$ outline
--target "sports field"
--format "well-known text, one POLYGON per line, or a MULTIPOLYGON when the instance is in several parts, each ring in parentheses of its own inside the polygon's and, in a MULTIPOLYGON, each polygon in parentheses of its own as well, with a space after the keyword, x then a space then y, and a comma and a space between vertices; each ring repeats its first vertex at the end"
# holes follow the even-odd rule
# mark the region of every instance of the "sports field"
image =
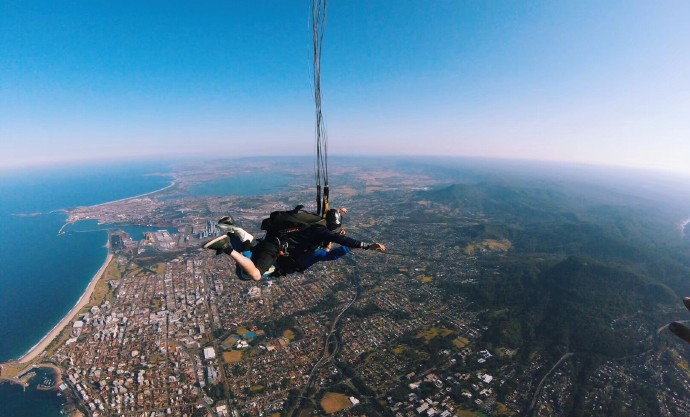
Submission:
POLYGON ((223 359, 225 363, 236 363, 241 361, 242 359, 242 351, 234 350, 230 350, 232 351, 224 352, 223 355, 223 359))
POLYGON ((349 408, 352 404, 347 396, 343 394, 339 393, 328 392, 323 397, 320 404, 324 411, 328 414, 332 414, 349 408))

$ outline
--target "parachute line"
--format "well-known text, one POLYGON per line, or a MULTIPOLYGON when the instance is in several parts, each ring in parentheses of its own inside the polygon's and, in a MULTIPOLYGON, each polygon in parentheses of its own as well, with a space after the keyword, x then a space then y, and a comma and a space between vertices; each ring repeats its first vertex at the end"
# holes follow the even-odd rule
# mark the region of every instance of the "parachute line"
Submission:
POLYGON ((315 151, 316 155, 315 168, 315 179, 317 190, 317 213, 324 217, 328 209, 328 141, 324 118, 322 112, 321 79, 320 73, 322 48, 326 18, 327 0, 312 0, 312 24, 313 44, 314 90, 315 113, 316 121, 315 132, 316 140, 315 151), (322 186, 324 191, 323 196, 321 195, 322 186))

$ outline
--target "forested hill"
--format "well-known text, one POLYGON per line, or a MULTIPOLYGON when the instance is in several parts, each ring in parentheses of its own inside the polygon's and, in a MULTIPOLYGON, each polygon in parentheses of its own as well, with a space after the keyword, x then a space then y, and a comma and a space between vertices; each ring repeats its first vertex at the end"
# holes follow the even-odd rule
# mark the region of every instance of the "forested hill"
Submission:
POLYGON ((434 212, 461 219, 469 219, 450 243, 461 247, 487 239, 507 239, 512 243, 509 252, 485 253, 478 257, 482 278, 472 285, 447 284, 450 291, 462 291, 491 312, 487 317, 490 325, 485 337, 487 341, 515 347, 527 345, 555 353, 566 351, 586 352, 611 358, 633 354, 649 348, 649 342, 641 342, 669 317, 664 315, 677 304, 681 294, 690 294, 690 258, 687 244, 678 237, 670 219, 661 215, 654 200, 613 192, 607 193, 598 188, 593 191, 582 185, 542 184, 511 186, 507 181, 451 185, 443 188, 419 193, 417 199, 430 202, 434 212))
POLYGON ((450 216, 480 220, 458 237, 460 245, 469 239, 507 239, 512 243, 511 255, 523 259, 532 257, 575 256, 588 257, 610 265, 614 268, 625 267, 651 280, 665 283, 679 293, 690 293, 690 240, 681 240, 677 226, 677 218, 664 202, 638 196, 624 194, 597 186, 591 189, 581 184, 547 183, 513 186, 504 181, 497 183, 455 184, 436 190, 419 193, 417 198, 448 207, 450 216))
POLYGON ((540 312, 540 317, 535 315, 535 333, 541 335, 544 344, 567 346, 570 351, 595 353, 613 357, 617 357, 638 353, 647 346, 639 343, 639 326, 652 325, 647 331, 654 331, 655 308, 676 302, 677 298, 668 287, 621 268, 581 258, 570 257, 541 273, 534 289, 533 306, 525 306, 524 312, 540 312))

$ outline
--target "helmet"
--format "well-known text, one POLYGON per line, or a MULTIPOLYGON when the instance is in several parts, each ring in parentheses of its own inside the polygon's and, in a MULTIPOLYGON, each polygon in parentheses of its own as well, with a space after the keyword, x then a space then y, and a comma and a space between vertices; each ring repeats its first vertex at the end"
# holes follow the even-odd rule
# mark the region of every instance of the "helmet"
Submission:
POLYGON ((336 209, 331 209, 327 212, 326 219, 326 225, 328 229, 332 231, 336 231, 340 229, 342 225, 342 216, 340 212, 336 209))

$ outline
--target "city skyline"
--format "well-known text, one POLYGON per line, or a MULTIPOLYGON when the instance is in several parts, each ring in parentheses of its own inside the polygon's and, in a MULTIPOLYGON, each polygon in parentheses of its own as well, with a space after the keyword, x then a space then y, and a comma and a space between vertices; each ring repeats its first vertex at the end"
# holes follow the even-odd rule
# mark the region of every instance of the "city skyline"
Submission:
MULTIPOLYGON (((377 2, 329 2, 322 73, 324 105, 332 155, 434 155, 524 159, 620 166, 690 173, 690 102, 690 47, 687 43, 690 6, 683 2, 581 2, 569 4, 441 2, 392 4, 377 2)), ((2 3, 0 15, 0 46, 5 53, 0 70, 0 169, 98 159, 138 159, 143 157, 309 155, 314 141, 309 2, 268 2, 256 4, 229 4, 208 2, 193 8, 181 2, 116 3, 2 3)))

